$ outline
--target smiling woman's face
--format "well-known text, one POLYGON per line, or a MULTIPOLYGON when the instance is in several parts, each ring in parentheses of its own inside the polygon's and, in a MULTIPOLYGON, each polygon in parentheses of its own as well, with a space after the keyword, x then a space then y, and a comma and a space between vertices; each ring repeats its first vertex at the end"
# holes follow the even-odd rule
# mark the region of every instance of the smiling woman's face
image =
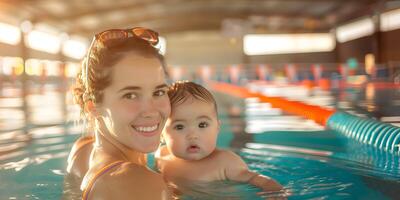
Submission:
POLYGON ((143 153, 155 151, 159 145, 161 132, 170 113, 170 105, 167 93, 167 88, 164 71, 159 60, 154 57, 144 57, 133 53, 129 53, 116 64, 112 68, 111 85, 104 89, 103 94, 103 100, 98 106, 99 114, 103 117, 105 124, 108 133, 104 133, 106 137, 112 137, 120 143, 130 148, 143 153))

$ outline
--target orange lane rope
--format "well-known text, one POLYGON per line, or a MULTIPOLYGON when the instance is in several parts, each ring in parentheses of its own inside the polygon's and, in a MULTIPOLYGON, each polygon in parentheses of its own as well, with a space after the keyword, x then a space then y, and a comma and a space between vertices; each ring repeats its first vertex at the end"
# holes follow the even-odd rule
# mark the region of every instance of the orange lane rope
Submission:
POLYGON ((256 92, 252 92, 245 88, 226 83, 218 83, 214 82, 209 84, 209 85, 213 90, 225 93, 242 98, 246 98, 255 97, 260 99, 260 101, 270 103, 272 107, 279 108, 286 112, 297 115, 303 116, 316 122, 326 127, 329 117, 337 111, 333 109, 329 109, 318 106, 303 103, 303 102, 288 100, 284 98, 280 97, 269 97, 262 94, 256 92))

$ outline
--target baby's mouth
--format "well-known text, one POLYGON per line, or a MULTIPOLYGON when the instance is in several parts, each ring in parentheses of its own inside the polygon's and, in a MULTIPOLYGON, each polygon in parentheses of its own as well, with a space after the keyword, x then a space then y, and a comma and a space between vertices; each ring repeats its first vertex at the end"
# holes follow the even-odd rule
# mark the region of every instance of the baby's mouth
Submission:
POLYGON ((198 153, 200 151, 200 147, 196 145, 190 145, 187 149, 188 152, 191 153, 198 153))

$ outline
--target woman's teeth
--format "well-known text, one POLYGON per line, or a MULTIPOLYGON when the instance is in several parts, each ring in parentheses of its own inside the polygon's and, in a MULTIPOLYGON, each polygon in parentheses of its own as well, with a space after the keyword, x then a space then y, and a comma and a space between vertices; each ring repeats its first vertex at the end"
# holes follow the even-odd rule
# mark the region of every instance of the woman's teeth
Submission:
POLYGON ((158 123, 157 125, 146 127, 142 126, 138 127, 132 126, 136 131, 143 132, 150 132, 155 131, 158 127, 158 123))

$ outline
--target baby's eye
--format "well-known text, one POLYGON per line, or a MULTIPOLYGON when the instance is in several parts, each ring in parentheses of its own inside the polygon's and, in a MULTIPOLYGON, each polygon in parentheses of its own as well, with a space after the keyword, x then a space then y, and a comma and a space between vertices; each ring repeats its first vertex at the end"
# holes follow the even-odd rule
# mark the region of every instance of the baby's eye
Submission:
POLYGON ((200 122, 198 126, 200 128, 205 128, 209 126, 210 125, 206 122, 200 122))
POLYGON ((158 90, 154 92, 154 96, 164 96, 166 93, 166 91, 164 90, 158 90))
POLYGON ((177 130, 181 130, 185 127, 181 124, 178 124, 174 126, 174 129, 177 130))
POLYGON ((126 93, 128 94, 124 94, 123 97, 125 99, 134 99, 138 96, 136 94, 132 93, 126 93))

